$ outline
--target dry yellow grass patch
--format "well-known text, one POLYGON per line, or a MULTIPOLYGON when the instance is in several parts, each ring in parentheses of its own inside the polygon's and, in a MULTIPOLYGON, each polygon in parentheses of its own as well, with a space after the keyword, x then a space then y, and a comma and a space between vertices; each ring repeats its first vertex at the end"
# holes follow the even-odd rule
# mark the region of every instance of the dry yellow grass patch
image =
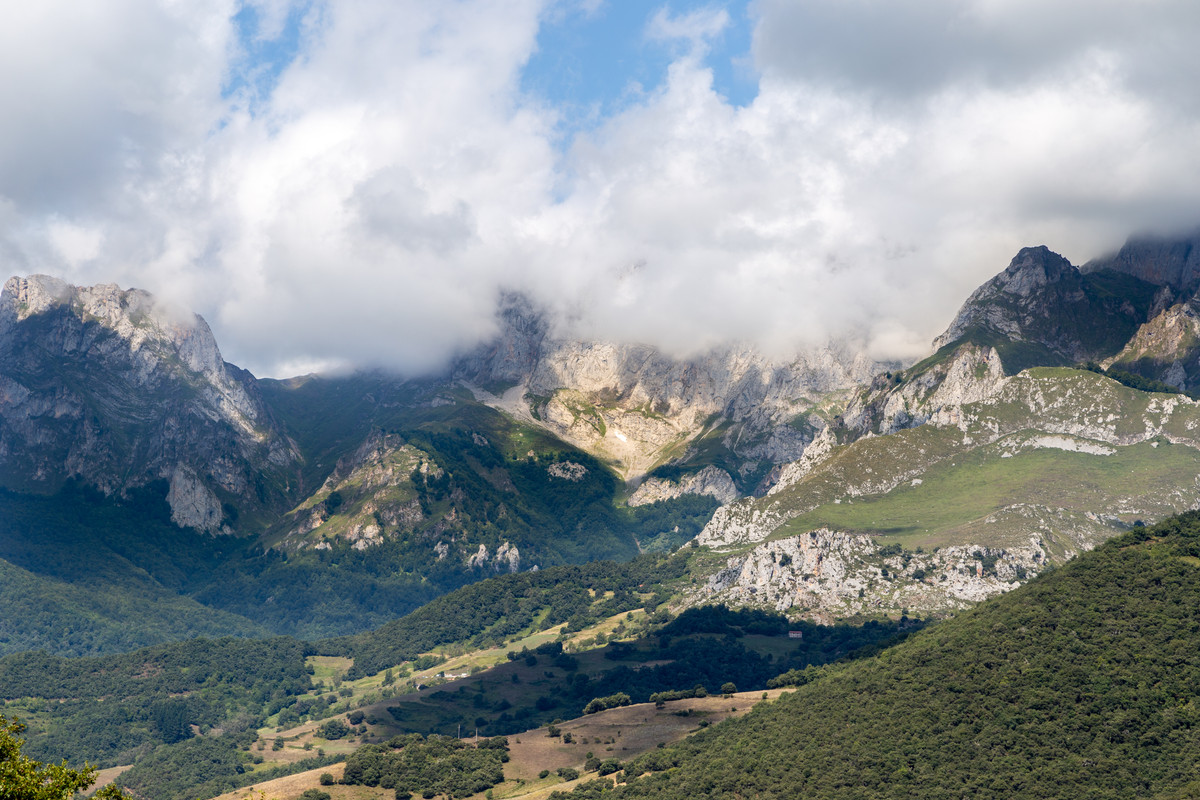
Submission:
POLYGON ((268 800, 295 800, 307 789, 317 788, 330 794, 333 800, 393 800, 394 790, 360 786, 345 786, 339 785, 321 786, 319 782, 320 775, 327 772, 333 775, 335 780, 341 778, 344 768, 344 764, 336 764, 268 781, 218 796, 215 800, 243 800, 248 797, 257 800, 261 796, 268 800))
POLYGON ((131 768, 132 765, 125 765, 99 770, 96 774, 96 780, 88 791, 93 792, 111 783, 120 775, 131 768))

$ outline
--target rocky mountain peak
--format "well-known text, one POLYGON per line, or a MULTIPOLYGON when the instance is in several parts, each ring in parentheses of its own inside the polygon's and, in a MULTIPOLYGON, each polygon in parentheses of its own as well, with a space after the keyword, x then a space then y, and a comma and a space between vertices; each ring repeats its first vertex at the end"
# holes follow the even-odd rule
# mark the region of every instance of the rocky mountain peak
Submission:
POLYGON ((1116 353, 1162 301, 1158 296, 1161 287, 1133 275, 1103 271, 1083 273, 1058 254, 1041 245, 1020 250, 1006 269, 979 287, 962 306, 949 328, 932 342, 936 350, 964 341, 996 347, 1010 375, 1036 363, 1067 364, 1105 358, 1116 353))
MULTIPOLYGON (((144 374, 168 368, 175 362, 202 377, 219 391, 221 404, 251 424, 260 411, 241 385, 228 374, 215 339, 204 319, 193 313, 170 308, 145 291, 136 289, 124 290, 112 283, 86 287, 76 287, 52 276, 34 275, 26 277, 17 276, 9 279, 0 293, 0 334, 12 333, 19 324, 37 317, 58 312, 77 319, 82 324, 93 323, 117 335, 137 357, 144 374), (162 356, 171 356, 167 363, 162 356)), ((64 353, 72 351, 81 341, 62 340, 60 344, 64 353)))
POLYGON ((265 475, 284 470, 298 459, 294 447, 276 428, 251 375, 224 363, 209 326, 195 313, 176 311, 142 290, 123 290, 111 283, 79 288, 47 275, 10 278, 0 293, 0 485, 43 493, 74 477, 107 493, 121 494, 156 481, 170 482, 167 497, 176 524, 213 532, 225 528, 223 503, 256 505, 273 492, 259 491, 265 475))
POLYGON ((1078 295, 1081 273, 1064 258, 1043 246, 1022 248, 1011 261, 1007 268, 974 291, 963 305, 947 330, 933 341, 934 348, 939 349, 959 339, 973 327, 984 327, 1006 336, 1021 336, 1024 326, 1022 317, 1031 316, 1042 310, 1029 307, 1045 298, 1047 303, 1056 303, 1063 299, 1063 295, 1078 295))
POLYGON ((1007 268, 994 279, 994 289, 1023 297, 1027 297, 1042 287, 1063 281, 1078 282, 1078 270, 1065 258, 1043 245, 1041 246, 1022 248, 1012 260, 1007 268))
POLYGON ((1200 287, 1200 228, 1188 235, 1177 237, 1134 237, 1129 239, 1117 253, 1088 262, 1082 269, 1086 273, 1108 270, 1128 274, 1157 285, 1168 286, 1188 294, 1196 292, 1200 287))
POLYGON ((507 384, 521 383, 537 368, 543 343, 548 334, 550 326, 547 314, 525 295, 513 292, 505 292, 498 299, 495 317, 499 330, 495 338, 459 360, 454 369, 455 374, 483 385, 500 383, 507 384))

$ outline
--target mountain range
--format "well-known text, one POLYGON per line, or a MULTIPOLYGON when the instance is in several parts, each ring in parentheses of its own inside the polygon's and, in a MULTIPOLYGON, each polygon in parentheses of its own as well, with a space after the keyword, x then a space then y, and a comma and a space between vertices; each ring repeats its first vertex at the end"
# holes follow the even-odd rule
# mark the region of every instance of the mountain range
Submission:
MULTIPOLYGON (((1188 396, 1200 378, 1195 237, 1177 240, 1133 239, 1115 255, 1077 268, 1045 247, 1027 248, 968 298, 926 359, 910 366, 878 362, 840 343, 779 362, 742 346, 680 362, 646 346, 558 338, 549 317, 523 296, 505 295, 497 305, 498 337, 457 359, 442 375, 406 379, 376 372, 267 381, 225 362, 205 321, 142 292, 113 286, 75 287, 45 275, 10 279, 0 296, 0 483, 15 520, 38 519, 47 545, 55 540, 53 516, 33 510, 42 498, 84 498, 122 515, 121 532, 63 521, 72 541, 112 553, 115 539, 129 539, 118 570, 203 617, 208 610, 253 620, 199 629, 241 633, 265 623, 254 604, 276 602, 300 574, 314 589, 265 622, 274 631, 304 635, 354 632, 486 575, 676 548, 695 536, 706 575, 684 602, 752 603, 828 621, 860 614, 943 613, 1003 591, 1123 530, 1191 507, 1197 476, 1196 404, 1188 396), (343 597, 320 574, 326 561, 363 578, 375 613, 343 597), (230 538, 200 566, 156 529, 166 516, 173 540, 195 534, 230 538)), ((67 585, 95 582, 12 529, 0 554, 26 585, 46 578, 67 585)), ((17 650, 31 643, 14 630, 0 647, 17 650)), ((102 628, 111 615, 94 607, 87 614, 102 628)))
MULTIPOLYGON (((642 345, 570 339, 527 298, 506 294, 497 305, 498 336, 433 375, 410 379, 379 372, 262 380, 224 361, 205 320, 137 290, 77 286, 43 275, 10 278, 0 295, 0 649, 4 706, 32 720, 31 752, 133 766, 123 782, 149 797, 208 796, 308 764, 316 773, 355 750, 326 736, 322 721, 341 714, 361 741, 397 749, 465 723, 493 735, 556 738, 553 721, 659 698, 711 715, 708 693, 741 685, 733 710, 763 701, 754 711, 662 749, 631 739, 632 759, 576 759, 565 736, 555 752, 567 771, 532 778, 517 737, 505 797, 574 786, 577 796, 851 796, 867 787, 884 796, 1185 796, 1195 785, 1188 674, 1197 520, 1190 514, 1200 490, 1200 234, 1176 239, 1133 239, 1114 255, 1077 267, 1045 247, 1030 247, 970 296, 922 361, 881 363, 843 342, 779 361, 737 345, 683 361, 642 345), (285 742, 324 745, 310 765, 285 742), (580 785, 577 767, 607 777, 580 785), (280 759, 263 755, 273 730, 280 759)), ((345 774, 367 781, 356 753, 345 774)))

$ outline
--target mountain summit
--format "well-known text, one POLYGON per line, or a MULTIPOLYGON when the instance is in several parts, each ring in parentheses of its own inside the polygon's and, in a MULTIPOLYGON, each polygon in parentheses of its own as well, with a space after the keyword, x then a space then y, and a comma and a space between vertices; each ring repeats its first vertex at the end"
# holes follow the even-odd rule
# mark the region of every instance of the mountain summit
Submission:
POLYGON ((268 505, 278 500, 298 457, 293 446, 280 432, 258 393, 253 376, 224 362, 209 327, 200 316, 167 309, 146 292, 109 285, 78 288, 46 275, 10 278, 0 295, 0 480, 7 487, 38 493, 53 493, 69 479, 77 479, 108 494, 123 494, 156 481, 165 481, 174 522, 209 532, 225 530, 230 508, 268 505))

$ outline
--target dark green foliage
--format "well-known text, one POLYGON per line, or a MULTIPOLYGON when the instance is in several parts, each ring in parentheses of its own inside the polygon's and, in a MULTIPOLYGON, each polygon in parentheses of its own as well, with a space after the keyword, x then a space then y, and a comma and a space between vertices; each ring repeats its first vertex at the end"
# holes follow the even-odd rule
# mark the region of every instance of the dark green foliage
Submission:
POLYGON ((255 734, 250 731, 216 737, 197 737, 173 746, 162 746, 139 760, 133 767, 118 778, 117 783, 130 790, 134 796, 164 800, 191 800, 213 796, 268 780, 314 769, 333 763, 335 759, 329 756, 311 758, 265 770, 251 772, 245 769, 250 756, 242 750, 254 740, 255 734))
POLYGON ((153 702, 150 707, 150 716, 159 736, 163 742, 169 744, 189 738, 192 734, 190 726, 193 713, 191 706, 187 701, 179 698, 170 698, 153 702))
POLYGON ((1104 369, 1094 362, 1090 361, 1082 364, 1080 368, 1093 372, 1104 375, 1126 386, 1145 392, 1184 394, 1195 397, 1195 393, 1187 393, 1173 385, 1118 368, 1115 366, 1104 369))
MULTIPOLYGON (((423 451, 441 470, 440 478, 421 475, 413 487, 428 515, 413 532, 387 531, 382 543, 363 552, 339 538, 330 550, 264 551, 255 538, 200 536, 172 525, 163 481, 116 499, 68 481, 54 498, 23 495, 0 489, 0 579, 0 601, 12 612, 0 619, 0 654, 40 647, 66 655, 92 655, 198 636, 287 634, 310 639, 364 631, 408 613, 439 596, 488 576, 490 570, 470 569, 460 557, 440 559, 434 549, 440 535, 496 550, 505 541, 519 549, 524 568, 635 557, 642 539, 646 550, 670 549, 700 530, 717 506, 710 498, 685 497, 636 509, 617 508, 618 478, 599 461, 542 431, 522 427, 493 410, 462 397, 455 405, 432 407, 427 400, 445 387, 362 376, 344 381, 311 380, 299 387, 264 381, 264 391, 305 453, 305 486, 319 486, 342 455, 353 451, 372 430, 385 430, 423 451), (547 468, 562 459, 578 463, 587 470, 577 482, 551 476, 547 468)), ((353 500, 345 488, 324 498, 327 512, 343 511, 353 500)), ((245 533, 257 534, 262 514, 241 514, 239 524, 245 533)))
POLYGON ((0 698, 34 704, 38 708, 37 727, 30 739, 30 750, 41 757, 87 759, 105 766, 120 763, 148 745, 180 741, 189 737, 191 724, 203 729, 220 724, 229 727, 234 719, 245 727, 276 703, 281 705, 308 689, 310 681, 305 668, 306 644, 283 638, 259 641, 234 639, 200 640, 159 646, 121 655, 68 659, 39 652, 19 653, 0 658, 0 698))
POLYGON ((661 501, 628 509, 627 515, 630 528, 643 550, 651 552, 668 552, 677 548, 700 533, 720 504, 713 498, 707 495, 683 495, 674 499, 661 501))
POLYGON ((619 692, 614 694, 603 697, 597 697, 588 702, 581 712, 585 715, 596 713, 605 710, 630 705, 631 699, 629 695, 623 692, 619 692))
POLYGON ((821 670, 795 691, 738 719, 710 728, 677 745, 641 757, 627 767, 628 774, 652 773, 603 797, 909 798, 1135 798, 1184 797, 1196 786, 1195 765, 1200 758, 1200 711, 1195 698, 1200 681, 1200 514, 1193 512, 1151 528, 1138 528, 1019 589, 926 630, 875 657, 821 670))
MULTIPOLYGON (((634 702, 658 701, 707 695, 729 681, 746 690, 765 689, 768 681, 782 671, 876 652, 907 635, 899 623, 870 622, 862 626, 820 626, 809 623, 789 623, 782 615, 761 611, 702 607, 681 614, 677 622, 663 628, 662 635, 631 643, 617 642, 606 648, 602 658, 589 657, 589 665, 570 673, 543 669, 545 660, 538 660, 536 677, 523 678, 519 685, 537 685, 536 691, 513 689, 511 680, 488 681, 487 698, 480 692, 446 693, 429 700, 436 704, 436 713, 413 717, 397 706, 394 715, 398 724, 413 732, 454 734, 460 722, 467 729, 476 725, 488 733, 516 733, 559 718, 575 717, 597 697, 603 701, 590 709, 594 712, 614 696, 634 702), (800 640, 786 638, 787 629, 801 627, 806 635, 800 640), (773 641, 746 641, 747 636, 769 636, 773 641), (758 647, 775 654, 767 657, 751 648, 758 647), (610 659, 611 650, 620 654, 610 659)), ((538 653, 560 645, 551 642, 529 653, 538 653)), ((562 734, 556 725, 549 727, 550 736, 562 734)), ((920 628, 920 623, 909 622, 910 629, 920 628)))
POLYGON ((347 758, 342 783, 394 788, 399 796, 400 792, 424 793, 428 790, 458 798, 482 792, 504 781, 502 764, 507 760, 507 741, 501 738, 481 741, 478 747, 453 738, 443 737, 424 738, 416 734, 392 738, 386 745, 364 745, 347 758))
MULTIPOLYGON (((139 760, 137 765, 122 775, 119 783, 139 796, 161 798, 208 797, 243 786, 238 779, 245 771, 242 753, 227 737, 198 737, 173 747, 165 747, 139 760)), ((254 733, 244 733, 236 744, 244 747, 254 740, 254 733)))
MULTIPOLYGON (((9 721, 0 713, 0 797, 4 800, 67 800, 90 787, 95 781, 96 768, 86 766, 81 769, 71 769, 64 760, 61 764, 44 764, 23 754, 24 741, 19 736, 26 727, 17 720, 9 721)), ((114 787, 109 786, 99 791, 94 797, 110 800, 123 800, 124 795, 114 787)))
POLYGON ((318 730, 318 735, 328 740, 335 740, 343 738, 350 733, 350 729, 341 719, 335 718, 328 720, 322 724, 318 730))
POLYGON ((40 648, 64 655, 90 655, 122 651, 195 636, 268 635, 270 630, 248 619, 204 606, 185 595, 193 571, 206 574, 246 545, 227 538, 209 537, 178 529, 169 522, 169 511, 159 491, 165 495, 165 484, 132 493, 125 501, 108 498, 70 481, 53 497, 22 495, 0 489, 0 603, 0 654, 40 648))

